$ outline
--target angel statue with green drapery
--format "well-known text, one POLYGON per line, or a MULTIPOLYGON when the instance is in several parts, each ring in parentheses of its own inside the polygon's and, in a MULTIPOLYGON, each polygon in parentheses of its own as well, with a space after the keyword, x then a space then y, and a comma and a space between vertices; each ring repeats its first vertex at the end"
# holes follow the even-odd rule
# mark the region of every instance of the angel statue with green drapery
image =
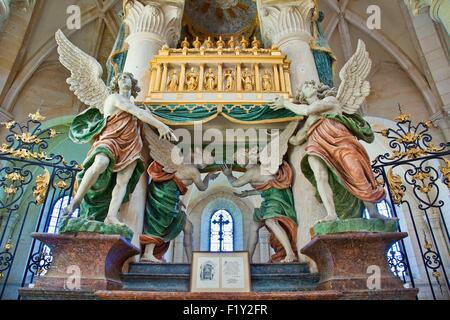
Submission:
POLYGON ((370 93, 370 84, 366 79, 370 72, 372 63, 364 43, 359 39, 357 51, 340 71, 341 84, 338 91, 323 84, 317 84, 313 81, 305 82, 300 89, 299 95, 297 99, 299 104, 287 101, 282 97, 277 98, 272 104, 271 108, 277 110, 285 108, 299 115, 308 117, 304 126, 289 142, 294 145, 307 144, 305 156, 299 165, 302 171, 309 181, 316 187, 318 196, 327 211, 327 215, 322 221, 334 221, 338 219, 363 218, 364 209, 368 209, 370 219, 387 219, 378 212, 376 204, 385 198, 385 189, 378 184, 373 173, 369 157, 364 147, 358 140, 362 140, 368 143, 374 142, 374 134, 369 124, 357 112, 366 98, 370 93))
MULTIPOLYGON (((246 172, 238 178, 234 177, 230 166, 222 165, 222 171, 234 188, 250 185, 253 189, 234 194, 239 197, 260 196, 263 200, 260 208, 256 208, 254 212, 254 222, 250 237, 248 249, 251 259, 255 251, 258 240, 258 230, 264 226, 268 229, 270 236, 270 244, 275 252, 271 257, 270 263, 291 263, 298 260, 297 251, 297 232, 298 224, 291 187, 293 176, 291 167, 284 159, 287 152, 290 138, 295 132, 299 122, 295 121, 288 124, 281 134, 274 135, 269 143, 259 152, 250 150, 246 160, 246 172)), ((236 162, 241 163, 240 158, 236 162)))
POLYGON ((85 53, 70 42, 59 29, 55 35, 58 45, 59 61, 72 73, 67 82, 79 100, 90 107, 75 118, 71 126, 69 136, 76 143, 93 143, 83 164, 83 169, 77 176, 77 191, 70 205, 65 208, 64 215, 60 225, 60 232, 94 232, 112 234, 121 234, 130 239, 132 232, 125 224, 121 222, 118 215, 121 205, 129 200, 129 196, 134 190, 140 177, 144 171, 144 165, 141 156, 143 145, 143 122, 158 129, 160 139, 176 139, 172 130, 154 117, 150 111, 138 107, 132 102, 140 90, 134 76, 129 73, 122 73, 115 76, 109 89, 101 78, 103 71, 101 65, 92 57, 85 53), (80 217, 71 219, 70 215, 79 207, 80 217))

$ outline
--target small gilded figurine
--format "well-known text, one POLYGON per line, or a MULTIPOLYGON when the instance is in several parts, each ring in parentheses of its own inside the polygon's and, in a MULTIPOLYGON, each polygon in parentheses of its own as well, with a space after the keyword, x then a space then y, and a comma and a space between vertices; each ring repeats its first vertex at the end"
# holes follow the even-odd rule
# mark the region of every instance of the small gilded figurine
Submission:
POLYGON ((265 70, 265 71, 262 78, 262 87, 263 91, 272 91, 272 76, 269 70, 265 70))
POLYGON ((171 75, 169 80, 168 89, 170 91, 177 91, 178 89, 179 83, 179 79, 178 74, 176 70, 174 70, 171 75))
POLYGON ((251 72, 249 68, 245 68, 245 69, 242 75, 242 79, 244 91, 253 91, 254 89, 254 76, 252 72, 251 72))
POLYGON ((207 91, 211 91, 215 90, 216 86, 216 76, 212 70, 210 67, 205 75, 205 88, 207 91))
POLYGON ((235 79, 233 71, 231 69, 227 69, 225 72, 224 76, 225 80, 225 91, 230 91, 234 90, 234 85, 235 79))
POLYGON ((187 90, 190 91, 195 91, 198 87, 199 76, 198 75, 194 67, 192 67, 186 76, 186 80, 187 90))

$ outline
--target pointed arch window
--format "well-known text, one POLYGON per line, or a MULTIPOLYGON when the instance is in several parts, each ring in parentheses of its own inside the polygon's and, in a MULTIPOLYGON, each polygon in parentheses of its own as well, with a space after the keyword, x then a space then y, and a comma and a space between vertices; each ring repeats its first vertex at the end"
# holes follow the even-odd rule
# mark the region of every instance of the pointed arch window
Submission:
POLYGON ((234 251, 234 229, 233 216, 227 211, 223 209, 217 211, 211 216, 210 223, 210 252, 229 252, 234 251))

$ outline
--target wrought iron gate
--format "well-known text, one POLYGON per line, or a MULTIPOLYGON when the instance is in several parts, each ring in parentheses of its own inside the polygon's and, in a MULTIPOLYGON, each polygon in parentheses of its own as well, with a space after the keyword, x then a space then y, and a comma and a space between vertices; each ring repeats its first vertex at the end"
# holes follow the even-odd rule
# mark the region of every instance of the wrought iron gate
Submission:
POLYGON ((433 123, 429 121, 413 125, 408 114, 401 113, 396 119, 396 127, 384 130, 380 133, 387 138, 392 151, 377 157, 373 163, 373 169, 378 181, 386 187, 391 204, 393 217, 399 218, 399 231, 409 232, 409 237, 397 243, 388 253, 388 258, 392 271, 404 282, 405 286, 419 288, 418 299, 450 299, 448 274, 450 263, 449 249, 450 245, 450 239, 447 224, 450 214, 450 161, 448 157, 450 153, 450 143, 445 143, 438 146, 432 143, 432 137, 430 133, 433 123))
POLYGON ((13 121, 1 124, 8 130, 6 141, 0 148, 0 295, 0 299, 18 299, 18 288, 27 286, 33 283, 34 277, 45 273, 52 260, 50 250, 40 242, 31 238, 31 232, 42 232, 55 231, 59 214, 52 214, 53 210, 61 211, 63 202, 72 196, 76 174, 81 169, 76 162, 67 163, 61 155, 47 154, 46 150, 49 145, 49 141, 58 134, 54 129, 44 129, 41 122, 45 119, 39 112, 29 115, 29 119, 24 126, 13 121), (55 206, 58 202, 62 205, 55 206))

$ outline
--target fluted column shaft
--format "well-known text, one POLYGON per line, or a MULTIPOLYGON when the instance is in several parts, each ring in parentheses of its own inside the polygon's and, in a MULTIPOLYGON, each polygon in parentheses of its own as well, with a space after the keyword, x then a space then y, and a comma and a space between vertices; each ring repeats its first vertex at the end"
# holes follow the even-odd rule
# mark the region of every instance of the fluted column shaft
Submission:
POLYGON ((319 81, 319 78, 314 59, 310 46, 310 42, 312 38, 310 31, 312 11, 315 5, 314 0, 281 1, 275 1, 261 0, 258 9, 260 18, 263 37, 266 46, 275 45, 291 60, 291 78, 292 92, 295 94, 302 83, 309 80, 319 81))
POLYGON ((129 29, 129 35, 126 40, 128 47, 128 53, 124 68, 124 72, 131 72, 138 80, 140 85, 143 89, 137 99, 142 100, 148 91, 149 67, 149 62, 159 51, 164 45, 175 46, 180 37, 182 16, 184 9, 184 0, 170 1, 165 0, 144 4, 140 1, 135 0, 128 2, 125 12, 126 14, 125 22, 129 29))

